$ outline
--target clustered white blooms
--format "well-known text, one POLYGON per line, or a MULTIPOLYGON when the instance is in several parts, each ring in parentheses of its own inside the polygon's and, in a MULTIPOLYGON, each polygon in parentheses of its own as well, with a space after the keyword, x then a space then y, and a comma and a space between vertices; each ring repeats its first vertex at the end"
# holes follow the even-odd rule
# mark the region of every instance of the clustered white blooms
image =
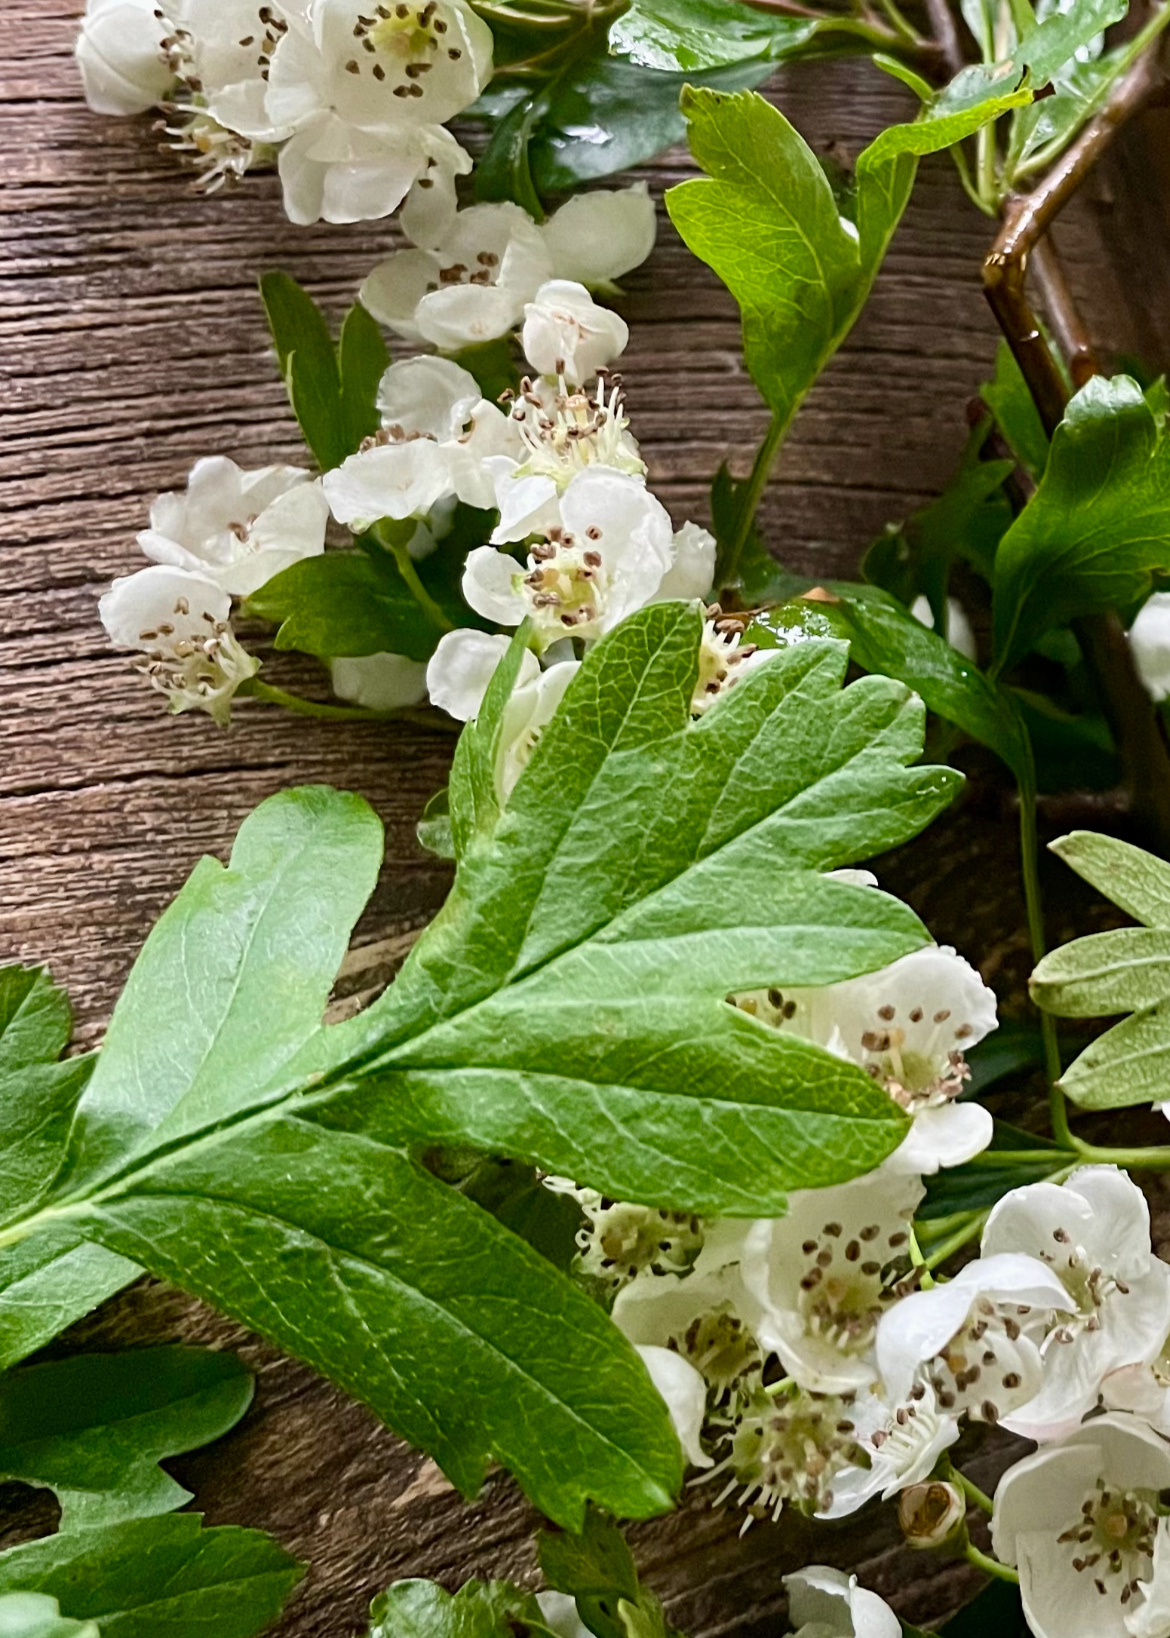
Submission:
POLYGON ((472 165, 444 124, 477 99, 492 74, 492 32, 465 0, 391 0, 368 5, 353 0, 89 0, 76 49, 90 106, 100 113, 130 115, 158 105, 165 109, 168 143, 195 165, 209 189, 276 159, 288 215, 296 223, 347 222, 384 217, 398 208, 416 180, 445 190, 472 165))
MULTIPOLYGON (((506 713, 498 774, 502 797, 508 794, 575 672, 579 650, 653 598, 708 596, 714 569, 714 540, 692 523, 677 531, 646 483, 646 470, 623 410, 621 381, 606 368, 627 344, 626 324, 562 272, 581 269, 597 285, 608 285, 648 255, 654 239, 654 207, 644 184, 575 198, 541 227, 515 205, 482 205, 461 211, 434 178, 426 175, 412 187, 404 220, 417 237, 442 246, 441 254, 419 249, 392 257, 364 286, 373 311, 400 331, 454 354, 519 329, 531 371, 519 393, 489 402, 468 369, 442 351, 397 361, 386 370, 377 393, 382 427, 360 450, 321 479, 289 466, 245 472, 221 457, 196 463, 185 494, 159 497, 138 543, 149 558, 172 571, 146 570, 117 581, 100 604, 113 642, 139 651, 141 668, 178 711, 201 707, 224 722, 234 691, 258 669, 231 629, 231 598, 248 596, 293 562, 323 552, 329 517, 359 534, 384 521, 414 524, 408 554, 424 559, 449 530, 458 501, 500 516, 490 542, 469 553, 461 587, 472 612, 502 630, 456 629, 443 637, 428 668, 395 652, 336 657, 329 664, 337 695, 379 712, 415 705, 425 697, 463 722, 475 716, 514 627, 530 616, 535 634, 506 713), (412 284, 413 257, 425 257, 431 277, 412 284)), ((710 623, 695 710, 702 709, 762 655, 710 623)))

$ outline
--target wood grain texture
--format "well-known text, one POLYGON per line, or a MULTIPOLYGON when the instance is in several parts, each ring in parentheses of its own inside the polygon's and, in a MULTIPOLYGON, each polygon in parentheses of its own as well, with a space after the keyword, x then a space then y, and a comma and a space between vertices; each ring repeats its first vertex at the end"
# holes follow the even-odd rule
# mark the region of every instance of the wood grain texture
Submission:
MULTIPOLYGON (((3 0, 0 28, 0 957, 48 962, 76 999, 80 1040, 94 1043, 143 936, 201 852, 225 853, 240 819, 263 797, 294 782, 328 781, 364 792, 387 823, 387 867, 357 942, 392 941, 384 973, 442 901, 448 873, 414 844, 413 823, 444 775, 450 740, 411 728, 357 728, 300 720, 249 704, 226 735, 204 718, 169 719, 105 641, 94 610, 100 589, 139 563, 133 541, 154 491, 180 484, 196 456, 220 451, 250 465, 302 455, 268 350, 254 282, 265 269, 286 267, 337 310, 395 238, 389 226, 298 228, 285 222, 273 178, 252 178, 237 193, 200 199, 169 157, 156 154, 148 123, 101 121, 84 108, 71 60, 74 9, 60 0, 3 0)), ((289 1638, 341 1638, 361 1628, 368 1598, 396 1576, 532 1575, 531 1511, 501 1474, 466 1508, 433 1468, 310 1372, 175 1291, 144 1281, 77 1328, 60 1347, 115 1346, 179 1338, 238 1348, 260 1376, 256 1405, 228 1440, 171 1465, 213 1520, 263 1525, 312 1564, 281 1630, 289 1638)), ((965 203, 946 159, 929 161, 867 313, 799 418, 762 516, 769 541, 794 569, 849 574, 869 537, 942 486, 964 437, 964 404, 989 369, 995 339, 977 277, 990 226, 965 203)), ((627 281, 629 403, 655 486, 677 518, 704 518, 706 485, 721 459, 744 472, 764 418, 740 358, 734 307, 714 279, 686 254, 664 219, 654 258, 627 281)), ((958 1601, 968 1573, 895 1552, 888 1517, 817 1534, 791 1520, 735 1538, 740 1519, 711 1513, 694 1493, 678 1516, 634 1531, 638 1552, 674 1621, 694 1638, 774 1633, 783 1604, 781 1576, 811 1556, 852 1565, 911 1620, 935 1618, 958 1601)), ((1133 130, 1058 236, 1068 271, 1107 350, 1170 352, 1166 198, 1151 200, 1149 182, 1170 147, 1165 113, 1133 130)), ((992 795, 886 866, 888 884, 908 895, 941 937, 982 954, 990 981, 1017 995, 1027 966, 1014 870, 1012 825, 992 795)), ((847 159, 882 125, 910 111, 901 89, 867 66, 818 64, 779 79, 775 94, 813 144, 847 159)), ((48 1528, 52 1506, 8 1486, 0 1510, 5 1541, 48 1528)), ((656 192, 687 171, 686 156, 674 153, 646 172, 656 192)), ((1002 1441, 972 1466, 986 1485, 1004 1459, 1002 1441)), ((345 987, 361 991, 372 979, 359 953, 345 987)), ((1058 903, 1061 921, 1077 921, 1082 899, 1058 903)))

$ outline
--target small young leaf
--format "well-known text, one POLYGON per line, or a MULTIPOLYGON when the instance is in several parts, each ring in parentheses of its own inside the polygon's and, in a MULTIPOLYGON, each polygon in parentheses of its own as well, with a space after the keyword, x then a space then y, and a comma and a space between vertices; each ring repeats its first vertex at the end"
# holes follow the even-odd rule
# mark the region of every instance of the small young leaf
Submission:
POLYGON ((1087 1109, 1114 1109, 1140 1104, 1170 1102, 1170 998, 1132 1014, 1094 1040, 1063 1073, 1059 1085, 1072 1102, 1087 1109))
POLYGON ((548 1585, 555 1590, 577 1597, 613 1596, 635 1604, 639 1594, 639 1583, 633 1556, 616 1525, 594 1510, 589 1510, 582 1533, 542 1531, 538 1537, 538 1553, 541 1570, 548 1585))
POLYGON ((381 419, 377 406, 378 389, 383 376, 390 363, 390 355, 380 328, 364 307, 359 302, 351 308, 343 321, 338 346, 339 383, 341 407, 350 454, 356 450, 363 440, 380 430, 381 419))
POLYGON ((1127 13, 1127 0, 1071 0, 1070 4, 1052 9, 1047 17, 1024 35, 1011 57, 994 63, 975 65, 961 71, 940 94, 938 107, 948 112, 966 110, 999 93, 1004 85, 1015 88, 1025 79, 1034 90, 1040 90, 1075 57, 1075 53, 1127 13))
POLYGON ((1162 928, 1124 928, 1087 936, 1048 953, 1033 972, 1029 988, 1035 1003, 1057 1016, 1089 1018, 1139 1010, 1170 996, 1170 930, 1162 928))
POLYGON ((398 1581, 373 1601, 370 1608, 371 1621, 368 1638, 530 1638, 548 1634, 534 1596, 508 1582, 467 1582, 454 1596, 433 1582, 418 1579, 398 1581))
POLYGON ((96 1624, 103 1638, 250 1638, 273 1621, 302 1574, 302 1567, 270 1537, 257 1530, 227 1527, 203 1530, 198 1514, 172 1514, 54 1535, 0 1553, 0 1593, 37 1592, 58 1600, 64 1618, 96 1624))
POLYGON ((20 1362, 142 1274, 140 1266, 86 1239, 68 1224, 55 1224, 35 1235, 0 1251, 0 1371, 20 1362))
POLYGON ((1151 927, 1170 929, 1170 864, 1133 844, 1108 836, 1086 831, 1076 831, 1053 842, 1050 849, 1107 898, 1135 919, 1151 927))
POLYGON ((1125 376, 1111 380, 1095 377, 1071 401, 1053 439, 1049 461, 1036 493, 1002 540, 996 562, 994 613, 996 649, 1000 665, 1006 668, 1029 651, 1044 632, 1083 614, 1131 605, 1150 589, 1156 574, 1170 571, 1170 445, 1136 382, 1125 376))
POLYGON ((160 1459, 192 1450, 221 1436, 241 1418, 252 1397, 252 1376, 233 1354, 188 1348, 163 1347, 112 1354, 91 1354, 29 1367, 0 1376, 0 1477, 54 1489, 62 1506, 61 1529, 91 1527, 175 1509, 192 1497, 157 1465, 160 1459))
POLYGON ((280 650, 293 650, 321 657, 358 656, 389 652, 424 662, 433 654, 440 633, 423 611, 391 560, 358 552, 329 552, 293 563, 247 599, 247 614, 279 625, 274 645, 280 650))
POLYGON ((61 1615, 58 1601, 48 1595, 34 1592, 10 1592, 0 1595, 0 1635, 4 1638, 101 1638, 96 1623, 75 1621, 61 1615))

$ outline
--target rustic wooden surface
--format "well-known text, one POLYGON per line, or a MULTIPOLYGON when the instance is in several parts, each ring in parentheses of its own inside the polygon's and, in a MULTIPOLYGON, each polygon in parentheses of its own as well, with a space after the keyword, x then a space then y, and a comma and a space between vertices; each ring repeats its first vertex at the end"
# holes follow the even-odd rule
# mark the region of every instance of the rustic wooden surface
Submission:
MULTIPOLYGON (((444 774, 450 741, 435 733, 305 722, 250 704, 225 735, 204 718, 169 719, 105 641, 94 610, 99 590, 138 563, 133 541, 154 491, 180 484, 196 456, 219 451, 250 465, 301 453, 269 355, 254 285, 259 272, 284 266, 339 308, 393 237, 388 227, 295 229, 284 220, 271 177, 206 201, 167 157, 156 154, 147 122, 102 121, 85 110, 70 58, 74 8, 65 0, 5 0, 0 10, 0 806, 0 958, 46 961, 75 997, 81 1041, 94 1043, 142 938, 201 852, 225 853, 239 821, 263 796, 297 781, 327 781, 363 791, 387 822, 387 867, 358 942, 403 938, 432 915, 446 890, 447 872, 414 845, 413 822, 444 774)), ((258 1401, 238 1430, 211 1450, 172 1464, 212 1519, 266 1526, 313 1566, 280 1632, 338 1638, 360 1629, 367 1599, 397 1575, 531 1574, 530 1511, 504 1476, 493 1476, 477 1504, 464 1508, 434 1469, 312 1374, 176 1292, 143 1283, 76 1329, 67 1346, 109 1346, 181 1338, 237 1346, 259 1373, 258 1401)), ((942 160, 929 161, 867 313, 799 419, 762 518, 774 550, 801 571, 849 574, 866 540, 941 486, 964 436, 963 405, 987 372, 995 342, 976 274, 989 233, 942 160)), ((705 516, 705 486, 721 458, 743 472, 763 419, 740 362, 734 309, 713 278, 687 256, 664 220, 653 260, 627 281, 629 401, 655 486, 677 518, 705 516)), ((696 1638, 776 1632, 783 1574, 811 1556, 852 1564, 911 1620, 935 1618, 958 1601, 967 1573, 895 1552, 887 1520, 816 1534, 790 1522, 736 1539, 737 1518, 712 1514, 694 1497, 680 1516, 635 1530, 640 1558, 678 1625, 696 1638)), ((1155 174, 1169 181, 1170 121, 1157 113, 1132 131, 1059 234, 1070 279, 1106 346, 1170 362, 1170 196, 1150 187, 1155 174)), ((1010 994, 1026 969, 1008 821, 992 796, 885 868, 942 937, 980 955, 988 979, 1010 994)), ((818 64, 778 81, 781 105, 812 142, 848 155, 907 107, 900 89, 866 66, 818 64)), ((0 1522, 9 1541, 49 1527, 52 1506, 10 1486, 0 1495, 0 1522)), ((676 153, 647 172, 656 192, 688 169, 676 153)), ((989 1484, 999 1457, 991 1450, 971 1470, 989 1484)))

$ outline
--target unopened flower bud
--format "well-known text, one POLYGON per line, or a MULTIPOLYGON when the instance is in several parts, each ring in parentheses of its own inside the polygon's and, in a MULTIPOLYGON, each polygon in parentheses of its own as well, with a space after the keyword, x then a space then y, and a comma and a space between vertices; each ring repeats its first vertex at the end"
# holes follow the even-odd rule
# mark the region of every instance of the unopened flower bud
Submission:
POLYGON ((898 1511, 899 1521, 907 1546, 915 1550, 935 1550, 951 1547, 961 1550, 966 1541, 966 1500, 959 1488, 950 1483, 934 1480, 910 1486, 900 1494, 898 1511))

